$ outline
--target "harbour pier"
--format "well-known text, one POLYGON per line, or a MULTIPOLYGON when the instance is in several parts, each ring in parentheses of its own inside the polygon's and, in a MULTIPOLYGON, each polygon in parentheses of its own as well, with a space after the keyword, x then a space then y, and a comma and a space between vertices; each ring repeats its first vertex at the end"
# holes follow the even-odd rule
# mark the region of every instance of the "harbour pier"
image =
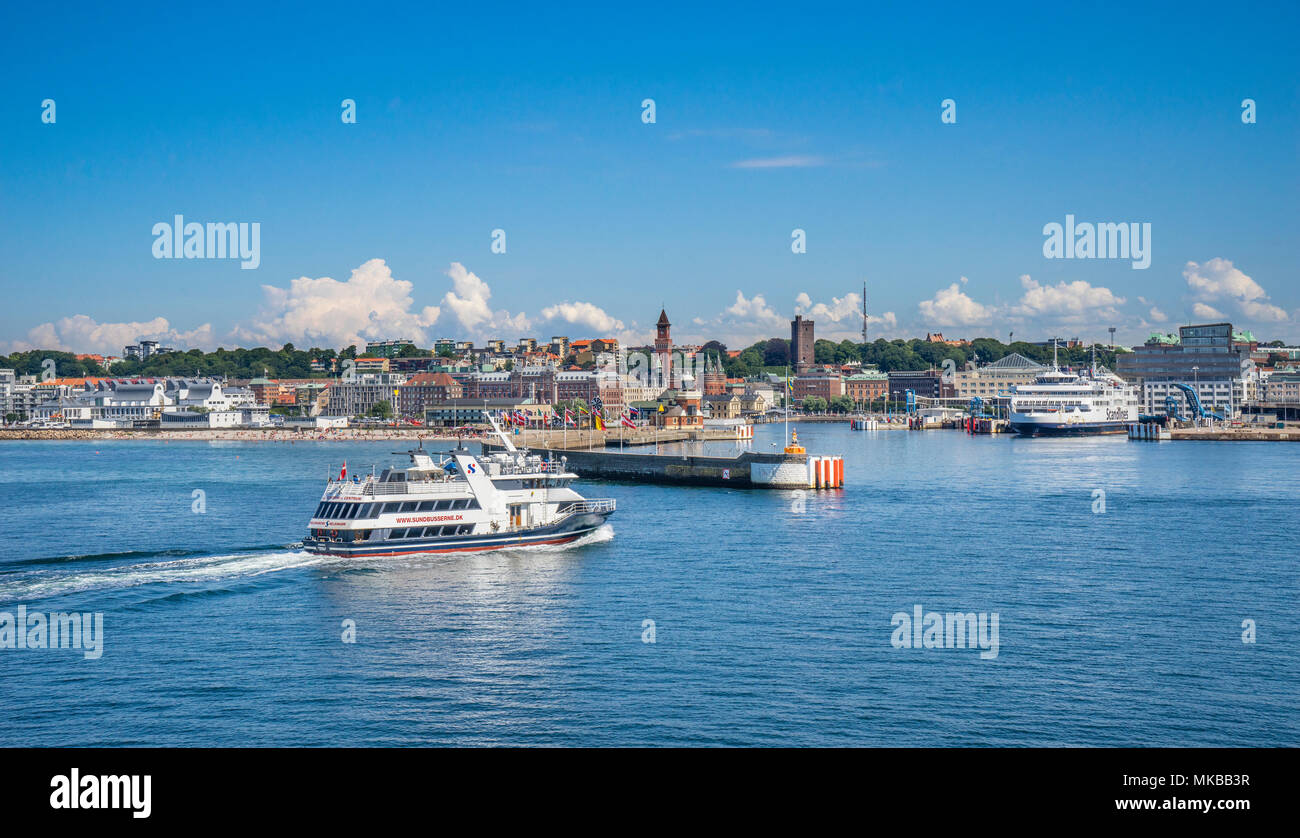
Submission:
MULTIPOLYGON (((818 457, 800 453, 743 452, 734 457, 627 453, 609 450, 548 448, 530 448, 529 452, 556 459, 565 456, 567 468, 585 478, 681 485, 784 489, 842 488, 844 473, 842 457, 818 457)), ((484 442, 485 450, 496 450, 500 444, 484 442)))

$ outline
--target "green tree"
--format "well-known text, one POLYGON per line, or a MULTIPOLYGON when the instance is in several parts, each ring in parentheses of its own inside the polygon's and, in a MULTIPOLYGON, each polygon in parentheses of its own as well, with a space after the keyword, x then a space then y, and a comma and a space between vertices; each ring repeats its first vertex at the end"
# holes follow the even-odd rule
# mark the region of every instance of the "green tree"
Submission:
POLYGON ((827 405, 827 409, 831 412, 838 413, 846 413, 851 412, 854 408, 854 402, 849 396, 841 395, 830 399, 827 405))
POLYGON ((393 414, 393 410, 391 404, 385 400, 374 403, 369 410, 367 415, 383 419, 387 419, 391 418, 393 414))

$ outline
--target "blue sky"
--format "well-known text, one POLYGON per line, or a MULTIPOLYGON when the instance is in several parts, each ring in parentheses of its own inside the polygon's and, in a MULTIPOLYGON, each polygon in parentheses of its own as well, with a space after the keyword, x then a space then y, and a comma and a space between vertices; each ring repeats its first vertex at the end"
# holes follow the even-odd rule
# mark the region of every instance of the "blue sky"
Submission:
POLYGON ((867 281, 872 335, 1105 336, 1111 324, 1128 340, 1220 314, 1266 338, 1300 339, 1300 290, 1294 246, 1300 193, 1299 12, 1273 4, 1204 4, 969 7, 761 6, 711 10, 698 4, 626 9, 495 5, 487 9, 313 3, 289 10, 254 5, 196 9, 173 3, 134 7, 7 8, 0 34, 6 81, 0 94, 1 350, 31 347, 120 352, 120 344, 153 334, 180 345, 338 345, 354 337, 644 336, 665 304, 680 336, 742 342, 783 332, 797 306, 818 321, 819 337, 857 334, 862 281, 867 281), (179 212, 192 222, 260 222, 260 267, 243 271, 235 260, 155 260, 151 227, 179 212), (1152 266, 1134 271, 1127 260, 1045 260, 1043 226, 1071 213, 1081 221, 1151 223, 1152 266), (357 123, 340 121, 342 99, 357 101, 357 123), (941 100, 956 100, 956 124, 941 123, 941 100), (1256 100, 1257 123, 1242 124, 1242 99, 1256 100), (793 229, 806 230, 807 253, 791 253, 793 229), (643 99, 655 99, 656 123, 641 122, 643 99), (56 123, 40 120, 45 98, 56 100, 56 123), (506 231, 506 253, 493 254, 491 232, 506 231))

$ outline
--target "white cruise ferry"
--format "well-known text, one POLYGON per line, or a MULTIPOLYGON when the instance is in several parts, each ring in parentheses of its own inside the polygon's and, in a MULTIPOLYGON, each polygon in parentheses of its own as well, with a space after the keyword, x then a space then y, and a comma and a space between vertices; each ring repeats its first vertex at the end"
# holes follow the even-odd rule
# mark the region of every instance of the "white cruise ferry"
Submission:
POLYGON ((1085 373, 1060 371, 1054 364, 1052 370, 1039 375, 1033 384, 1011 386, 1009 423, 1012 430, 1026 436, 1051 435, 1083 435, 1125 432, 1128 425, 1138 421, 1139 399, 1136 389, 1109 371, 1093 368, 1085 373))
POLYGON ((362 557, 489 550, 517 546, 569 543, 599 528, 616 509, 613 499, 587 500, 569 486, 579 476, 568 471, 563 456, 556 462, 520 451, 496 428, 506 450, 478 457, 462 446, 437 461, 421 448, 407 452, 411 463, 406 469, 386 468, 382 473, 330 479, 302 543, 305 550, 322 555, 362 557))

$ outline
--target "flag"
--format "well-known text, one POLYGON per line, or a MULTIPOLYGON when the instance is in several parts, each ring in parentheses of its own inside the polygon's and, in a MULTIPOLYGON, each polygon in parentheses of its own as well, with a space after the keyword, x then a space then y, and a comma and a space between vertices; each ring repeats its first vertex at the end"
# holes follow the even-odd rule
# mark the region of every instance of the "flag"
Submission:
POLYGON ((597 414, 598 415, 594 415, 595 429, 598 430, 604 430, 604 423, 601 417, 597 414))
POLYGON ((628 412, 629 410, 629 415, 633 418, 639 418, 639 411, 634 407, 629 407, 628 412))
POLYGON ((574 417, 571 411, 566 407, 564 415, 564 423, 572 425, 576 424, 574 417))
POLYGON ((580 403, 576 405, 579 412, 583 414, 589 414, 589 411, 585 408, 583 404, 580 403))
POLYGON ((637 427, 625 414, 621 418, 621 424, 626 427, 634 429, 637 427))
POLYGON ((346 465, 346 461, 344 461, 342 465, 340 476, 341 481, 346 479, 347 470, 346 465))

